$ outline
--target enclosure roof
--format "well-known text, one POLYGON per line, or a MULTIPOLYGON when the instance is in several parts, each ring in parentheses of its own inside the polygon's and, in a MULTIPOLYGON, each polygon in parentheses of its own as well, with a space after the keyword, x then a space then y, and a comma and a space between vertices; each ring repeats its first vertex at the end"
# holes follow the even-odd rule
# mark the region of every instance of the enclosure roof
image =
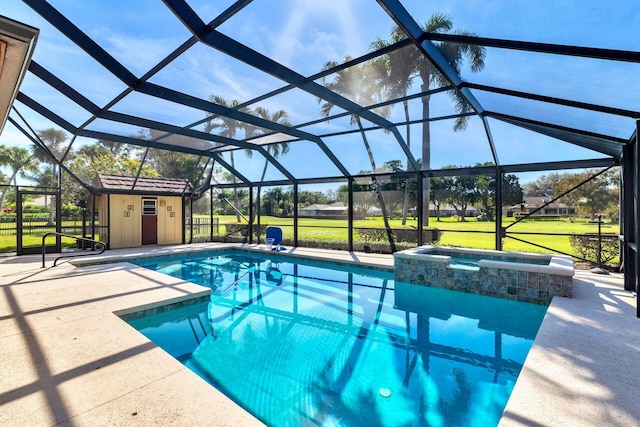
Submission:
POLYGON ((320 2, 246 0, 213 2, 201 0, 78 2, 67 0, 3 0, 3 14, 40 30, 39 41, 0 143, 38 145, 89 186, 92 178, 83 176, 75 155, 99 140, 114 152, 134 157, 157 170, 170 164, 171 177, 186 178, 201 190, 209 185, 282 185, 319 182, 391 171, 390 165, 400 161, 401 170, 437 171, 449 166, 467 167, 494 164, 512 172, 615 163, 634 134, 639 115, 640 40, 635 33, 640 20, 634 0, 535 3, 498 0, 491 2, 427 2, 404 0, 353 1, 331 0, 320 2), (39 137, 39 129, 62 128, 69 138, 59 146, 39 137), (182 161, 166 152, 185 154, 182 161))

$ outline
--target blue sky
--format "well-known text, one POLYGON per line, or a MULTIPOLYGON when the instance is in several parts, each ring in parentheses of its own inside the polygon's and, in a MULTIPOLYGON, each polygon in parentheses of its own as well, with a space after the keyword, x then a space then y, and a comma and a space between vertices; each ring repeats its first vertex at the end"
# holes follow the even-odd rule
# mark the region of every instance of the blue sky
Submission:
MULTIPOLYGON (((256 0, 220 27, 219 31, 305 76, 317 73, 327 61, 359 56, 368 52, 370 43, 377 38, 387 39, 393 22, 375 2, 364 0, 340 1, 256 0)), ((634 1, 558 1, 541 3, 519 0, 425 2, 416 0, 402 2, 419 24, 437 12, 448 14, 456 27, 486 37, 640 51, 640 39, 633 33, 640 25, 640 13, 634 1)), ((462 78, 471 82, 639 111, 638 64, 493 49, 487 49, 484 71, 475 74, 463 68, 462 78)), ((51 0, 51 4, 70 19, 138 77, 191 36, 174 15, 157 0, 82 2, 75 0, 51 0)), ((281 81, 202 45, 196 45, 149 81, 204 99, 213 94, 243 102, 285 85, 281 81)), ((100 106, 105 104, 126 87, 19 0, 2 0, 0 14, 41 29, 34 59, 100 106)), ((631 137, 634 121, 475 91, 475 95, 486 110, 512 114, 625 138, 631 137)), ((507 164, 604 157, 596 153, 491 119, 489 123, 501 163, 507 164)), ((432 123, 432 168, 453 164, 465 166, 492 160, 481 120, 473 118, 464 132, 453 133, 451 120, 432 123)), ((117 111, 183 126, 202 118, 204 113, 133 93, 114 107, 117 111)), ((293 144, 289 154, 279 159, 295 176, 304 178, 340 174, 313 143, 293 144)), ((317 99, 297 88, 257 104, 273 111, 284 109, 294 125, 321 118, 317 99)), ((77 126, 90 115, 29 74, 21 90, 45 105, 55 105, 55 111, 77 126)), ((323 139, 351 173, 371 169, 361 139, 357 134, 323 139)), ((387 160, 405 159, 394 138, 380 130, 368 135, 378 167, 387 160)), ((249 179, 259 179, 265 159, 258 155, 247 157, 239 153, 235 157, 236 164, 249 179)), ((189 1, 204 21, 210 21, 233 2, 189 1)), ((346 117, 304 129, 322 134, 353 129, 346 117)), ((137 129, 98 119, 88 128, 127 135, 135 133, 137 129)), ((447 94, 432 96, 431 116, 452 114, 453 108, 447 94)), ((0 137, 0 144, 26 144, 26 139, 9 123, 0 137)), ((18 107, 36 130, 54 125, 18 103, 18 107)), ((420 158, 420 126, 411 127, 412 153, 420 158)), ((390 121, 402 121, 404 116, 400 104, 391 109, 390 121)), ((417 119, 421 112, 420 100, 410 102, 411 119, 417 119)), ((269 167, 267 179, 284 178, 279 171, 269 167)), ((419 91, 417 80, 410 93, 419 91)), ((531 174, 522 176, 522 180, 536 178, 531 174)))

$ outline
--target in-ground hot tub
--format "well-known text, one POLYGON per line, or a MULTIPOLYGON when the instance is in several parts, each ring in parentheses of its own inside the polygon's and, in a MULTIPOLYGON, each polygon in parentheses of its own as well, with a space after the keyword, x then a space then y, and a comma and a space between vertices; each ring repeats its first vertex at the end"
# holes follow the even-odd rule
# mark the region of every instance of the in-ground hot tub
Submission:
POLYGON ((394 253, 395 281, 497 297, 514 300, 548 305, 554 296, 571 297, 574 271, 572 258, 568 256, 539 254, 431 246, 424 246, 394 253))

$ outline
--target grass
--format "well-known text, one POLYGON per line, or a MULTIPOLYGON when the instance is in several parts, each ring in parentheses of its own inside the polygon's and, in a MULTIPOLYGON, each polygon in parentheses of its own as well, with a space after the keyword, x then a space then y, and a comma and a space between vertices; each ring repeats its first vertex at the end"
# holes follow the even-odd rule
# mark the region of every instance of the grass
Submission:
MULTIPOLYGON (((597 233, 597 225, 588 223, 587 219, 576 219, 572 222, 568 219, 553 221, 522 221, 516 224, 514 218, 503 218, 503 225, 507 230, 508 235, 562 252, 569 253, 574 252, 569 241, 569 236, 555 235, 553 234, 574 234, 597 233), (545 235, 529 235, 524 233, 549 233, 545 235)), ((463 222, 453 218, 442 218, 440 222, 434 218, 430 218, 429 228, 437 228, 443 231, 439 245, 487 249, 495 249, 495 222, 477 222, 474 217, 463 222)), ((347 241, 347 220, 299 218, 299 239, 308 240, 347 241)), ((548 250, 507 237, 503 239, 503 249, 507 251, 550 252, 548 250)), ((262 224, 281 227, 285 236, 293 236, 293 219, 264 216, 260 218, 262 224)), ((384 228, 383 218, 369 218, 354 221, 354 228, 384 228)), ((389 219, 391 228, 415 228, 418 221, 411 219, 403 227, 400 219, 389 219)), ((601 232, 619 234, 619 226, 603 224, 601 232)), ((220 224, 236 224, 235 216, 218 216, 220 224)), ((360 239, 355 233, 354 240, 360 239)))
MULTIPOLYGON (((567 236, 561 236, 552 234, 574 234, 597 233, 597 225, 588 223, 587 219, 577 219, 573 222, 568 219, 553 221, 523 221, 514 225, 514 218, 503 218, 503 227, 508 227, 506 234, 566 253, 574 253, 567 236), (546 235, 528 235, 519 233, 550 233, 546 235)), ((444 218, 439 221, 432 217, 428 228, 437 228, 443 231, 440 245, 487 249, 495 248, 495 222, 477 222, 474 217, 462 222, 454 218, 444 218)), ((348 225, 347 220, 299 218, 299 240, 347 241, 348 225)), ((267 216, 263 216, 260 221, 264 225, 280 226, 287 237, 293 237, 293 219, 267 216)), ((503 239, 503 249, 507 251, 548 252, 551 251, 508 238, 503 239)), ((354 221, 354 228, 384 228, 383 218, 369 218, 354 221)), ((0 235, 0 252, 14 252, 16 248, 16 235, 0 235)), ((391 228, 404 228, 415 229, 418 221, 409 219, 403 227, 400 219, 389 219, 391 228)), ((24 246, 41 245, 42 237, 37 235, 26 235, 23 241, 24 246)), ((218 216, 221 225, 237 223, 235 216, 218 216)), ((603 225, 601 232, 619 234, 619 226, 603 225)), ((75 247, 75 239, 63 238, 63 247, 75 247)), ((362 241, 356 232, 353 240, 362 241)), ((225 230, 221 228, 220 233, 224 234, 225 230)))
MULTIPOLYGON (((15 252, 17 249, 17 238, 15 234, 8 235, 0 235, 0 253, 4 253, 15 252)), ((23 235, 22 245, 25 247, 41 247, 42 243, 42 235, 34 234, 32 235, 23 235)), ((76 248, 76 239, 66 237, 62 237, 61 243, 63 248, 76 248)), ((55 236, 49 236, 46 240, 47 247, 55 244, 55 236)), ((98 239, 98 235, 96 235, 94 239, 98 239)), ((79 232, 78 234, 79 238, 81 236, 79 232)))

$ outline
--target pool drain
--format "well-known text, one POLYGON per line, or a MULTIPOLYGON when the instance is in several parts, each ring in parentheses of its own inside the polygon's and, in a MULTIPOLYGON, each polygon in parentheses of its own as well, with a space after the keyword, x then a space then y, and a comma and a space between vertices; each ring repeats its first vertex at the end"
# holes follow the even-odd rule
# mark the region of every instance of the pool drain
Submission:
POLYGON ((390 389, 388 388, 383 387, 379 389, 379 395, 384 398, 388 398, 390 397, 392 393, 390 389))

